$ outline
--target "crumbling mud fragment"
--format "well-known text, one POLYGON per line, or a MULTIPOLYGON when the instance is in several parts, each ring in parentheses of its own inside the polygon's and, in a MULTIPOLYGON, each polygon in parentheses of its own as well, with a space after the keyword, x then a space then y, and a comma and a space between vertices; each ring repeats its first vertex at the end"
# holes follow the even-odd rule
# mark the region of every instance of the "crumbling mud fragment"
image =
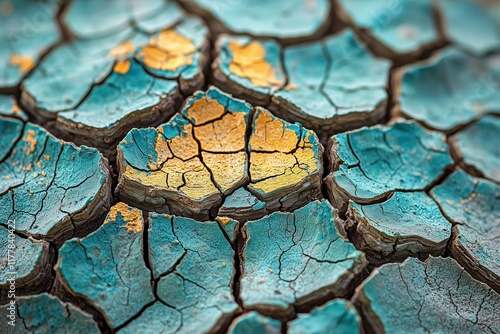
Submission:
POLYGON ((151 2, 137 4, 130 2, 127 6, 118 1, 107 1, 105 5, 94 0, 90 5, 84 1, 76 1, 69 5, 65 16, 66 22, 79 38, 70 43, 59 46, 44 59, 30 77, 23 82, 21 101, 33 117, 47 126, 64 139, 99 148, 111 160, 115 159, 116 146, 129 130, 135 127, 155 126, 167 120, 175 111, 182 99, 181 93, 190 94, 204 84, 203 71, 207 63, 208 43, 208 30, 200 19, 187 15, 173 2, 151 2), (102 16, 109 16, 96 24, 80 23, 90 17, 94 20, 102 16), (113 16, 117 21, 110 20, 113 16))
POLYGON ((500 249, 498 243, 500 235, 500 187, 494 183, 483 179, 473 177, 462 171, 456 171, 441 185, 433 189, 431 193, 441 207, 445 215, 455 224, 453 228, 453 238, 450 244, 450 248, 454 257, 472 276, 488 285, 500 293, 500 249))
POLYGON ((330 2, 326 0, 318 0, 313 2, 305 0, 250 1, 239 1, 223 0, 214 2, 210 0, 181 0, 183 5, 193 12, 205 18, 210 25, 212 30, 217 34, 222 33, 245 34, 256 37, 276 38, 287 44, 311 40, 319 37, 328 29, 330 22, 330 2))
POLYGON ((436 202, 424 192, 395 192, 392 197, 382 203, 362 205, 350 201, 347 213, 349 223, 353 224, 352 239, 357 248, 364 251, 371 265, 378 265, 391 261, 401 261, 409 256, 424 258, 430 255, 437 256, 443 254, 451 234, 452 225, 442 214, 436 202))
POLYGON ((286 319, 294 314, 294 308, 302 312, 334 297, 345 296, 349 291, 352 281, 359 275, 366 264, 364 254, 356 250, 354 246, 344 239, 342 231, 335 225, 334 218, 335 212, 327 201, 315 201, 292 213, 275 213, 256 221, 247 222, 243 227, 244 243, 241 253, 242 272, 240 286, 240 299, 246 309, 259 311, 260 313, 286 319))
POLYGON ((232 323, 228 330, 228 334, 245 334, 252 333, 273 334, 277 334, 281 333, 281 324, 278 320, 261 315, 255 311, 251 311, 235 319, 232 323))
POLYGON ((414 1, 410 0, 404 0, 392 3, 382 0, 336 0, 336 11, 344 22, 355 29, 371 49, 377 54, 400 63, 405 63, 416 59, 428 52, 444 44, 444 39, 440 32, 436 14, 433 9, 433 0, 414 1))
POLYGON ((426 130, 412 121, 399 121, 387 126, 376 126, 340 134, 334 136, 330 139, 328 156, 330 163, 330 173, 325 180, 330 200, 335 207, 345 209, 349 199, 359 204, 368 204, 380 201, 386 198, 395 191, 420 191, 427 190, 445 171, 453 162, 449 154, 449 149, 442 134, 426 130))
POLYGON ((4 333, 20 334, 29 333, 99 333, 99 328, 90 315, 82 311, 71 304, 62 302, 56 297, 44 293, 39 295, 27 297, 22 297, 16 298, 16 303, 14 311, 14 326, 9 325, 7 322, 9 318, 5 316, 10 312, 7 305, 0 307, 3 315, 3 320, 0 325, 0 330, 4 333))
POLYGON ((98 223, 109 209, 111 198, 111 182, 107 162, 97 150, 83 146, 79 147, 59 140, 40 127, 29 123, 24 125, 19 121, 0 118, 0 128, 5 137, 2 136, 2 146, 0 150, 0 202, 0 222, 5 225, 9 221, 15 221, 15 231, 19 234, 49 241, 59 245, 71 237, 85 235, 96 229, 98 223))
POLYGON ((425 62, 404 67, 394 77, 393 85, 396 89, 396 103, 393 110, 393 114, 402 114, 419 121, 431 128, 450 133, 456 130, 488 113, 498 113, 500 109, 500 98, 498 82, 500 82, 500 63, 497 56, 475 57, 453 48, 447 48, 425 62))
POLYGON ((484 177, 494 181, 500 184, 500 148, 498 144, 500 141, 500 117, 489 116, 485 116, 475 123, 451 137, 449 141, 452 154, 459 164, 463 168, 473 175, 484 177))
POLYGON ((287 324, 287 334, 308 334, 312 333, 317 334, 327 334, 331 333, 346 334, 355 334, 362 333, 361 319, 353 305, 348 300, 336 299, 312 310, 312 312, 308 314, 298 314, 298 318, 292 321, 287 324))
POLYGON ((239 306, 234 300, 232 293, 233 278, 235 273, 234 262, 234 251, 216 222, 198 222, 187 218, 151 213, 149 217, 148 244, 148 256, 156 288, 155 293, 158 299, 153 305, 148 307, 142 314, 122 329, 118 333, 136 333, 146 329, 168 333, 191 333, 198 332, 211 333, 220 332, 222 328, 227 328, 229 322, 239 310, 239 306))
POLYGON ((452 258, 431 257, 424 262, 411 258, 402 263, 387 264, 375 270, 356 290, 353 300, 360 310, 364 322, 373 333, 431 332, 497 333, 500 329, 497 313, 500 297, 497 293, 484 284, 475 280, 452 258))
MULTIPOLYGON (((249 209, 221 210, 220 215, 237 219, 255 217, 256 212, 261 216, 267 212, 279 210, 292 210, 303 205, 312 199, 319 198, 322 169, 321 157, 323 149, 314 133, 305 129, 298 124, 290 124, 275 117, 262 107, 254 109, 243 101, 235 99, 213 87, 205 92, 198 92, 186 101, 184 108, 167 123, 156 129, 133 129, 118 146, 119 183, 116 192, 124 200, 146 210, 170 213, 202 220, 215 216, 224 199, 243 186, 247 189, 238 192, 250 192, 266 205, 264 211, 261 207, 249 209)), ((232 205, 228 199, 227 207, 232 205)), ((236 196, 245 197, 244 193, 236 196)))
POLYGON ((26 295, 32 295, 49 290, 53 278, 52 267, 55 261, 55 250, 50 246, 48 242, 22 237, 11 232, 15 227, 15 221, 11 220, 7 222, 7 227, 0 225, 0 247, 4 252, 1 259, 0 266, 0 305, 6 304, 13 299, 12 294, 16 297, 26 295))
POLYGON ((279 43, 274 40, 254 40, 246 36, 235 36, 223 35, 217 39, 216 50, 217 57, 212 64, 213 77, 215 85, 220 88, 248 101, 248 102, 260 105, 265 105, 269 104, 271 97, 274 93, 285 85, 286 78, 281 63, 281 55, 282 49, 279 43))
POLYGON ((13 93, 20 84, 22 80, 34 69, 43 55, 58 42, 60 35, 56 21, 56 14, 59 9, 59 1, 55 0, 42 1, 34 3, 28 0, 18 0, 14 1, 3 1, 0 11, 0 93, 8 92, 13 93))
POLYGON ((84 299, 100 312, 112 330, 132 318, 155 299, 151 286, 151 277, 150 272, 144 261, 143 233, 144 223, 142 212, 121 202, 112 207, 103 225, 96 231, 82 239, 72 239, 64 244, 59 251, 59 258, 55 268, 59 278, 68 293, 84 299))

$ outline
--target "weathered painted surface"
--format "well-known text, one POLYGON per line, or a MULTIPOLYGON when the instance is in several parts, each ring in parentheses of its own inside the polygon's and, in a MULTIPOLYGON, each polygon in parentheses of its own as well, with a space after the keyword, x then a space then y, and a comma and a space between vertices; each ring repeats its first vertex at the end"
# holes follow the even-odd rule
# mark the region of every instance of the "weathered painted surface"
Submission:
POLYGON ((181 98, 180 92, 188 94, 201 87, 204 81, 203 70, 206 64, 206 54, 208 50, 208 30, 199 18, 184 15, 174 2, 168 2, 158 8, 158 0, 142 4, 108 1, 103 5, 99 2, 76 1, 71 4, 66 15, 67 22, 77 35, 84 35, 86 39, 80 39, 56 48, 24 82, 21 100, 35 118, 47 123, 59 135, 68 140, 97 147, 109 157, 115 158, 115 146, 132 127, 158 125, 172 115, 181 98), (81 24, 81 20, 97 20, 101 15, 113 18, 117 21, 106 19, 95 25, 81 24))
POLYGON ((401 261, 410 256, 421 258, 427 257, 429 254, 434 256, 442 255, 451 236, 452 225, 442 214, 437 203, 424 192, 395 192, 391 198, 384 202, 375 204, 361 205, 350 201, 347 216, 354 228, 352 239, 357 248, 365 252, 370 263, 376 265, 394 260, 401 261))
POLYGON ((216 86, 248 101, 255 104, 266 105, 270 102, 271 96, 285 85, 286 78, 282 68, 281 59, 282 50, 280 44, 273 40, 254 40, 247 36, 232 36, 224 35, 219 37, 216 43, 216 51, 217 57, 212 65, 213 75, 216 86))
POLYGON ((500 89, 497 84, 500 80, 500 63, 497 56, 492 56, 481 58, 476 58, 456 49, 448 48, 425 63, 408 66, 397 77, 401 77, 400 90, 396 111, 422 122, 432 128, 444 131, 451 131, 474 120, 487 113, 500 113, 500 89))
POLYGON ((410 121, 398 121, 389 126, 377 126, 340 134, 333 136, 330 142, 331 147, 328 156, 330 161, 331 171, 326 180, 330 201, 337 207, 344 207, 349 199, 361 204, 365 204, 382 199, 395 191, 419 191, 427 189, 444 171, 452 162, 444 136, 439 133, 429 131, 410 121))
POLYGON ((267 214, 266 203, 261 200, 249 191, 244 188, 239 188, 226 198, 218 212, 219 216, 230 216, 241 222, 257 219, 266 215, 267 214))
POLYGON ((434 48, 442 43, 442 37, 439 33, 432 0, 423 0, 419 1, 405 0, 389 3, 383 0, 339 0, 338 12, 343 21, 353 27, 359 29, 362 36, 376 52, 382 56, 399 61, 408 61, 417 58, 427 51, 434 48))
POLYGON ((472 174, 485 177, 494 181, 500 184, 500 147, 498 144, 500 141, 500 117, 485 116, 477 122, 456 134, 450 138, 450 143, 451 151, 462 167, 472 174))
POLYGON ((197 222, 192 219, 149 213, 148 247, 149 259, 153 276, 157 283, 156 294, 159 301, 146 309, 140 316, 125 327, 120 333, 136 333, 147 328, 148 331, 175 333, 216 332, 226 327, 234 314, 239 308, 232 295, 233 276, 235 271, 234 266, 234 251, 216 222, 197 222))
POLYGON ((0 305, 5 304, 11 300, 8 295, 12 292, 19 296, 38 293, 49 289, 53 278, 52 271, 52 267, 54 263, 54 250, 44 241, 21 237, 15 234, 10 234, 11 228, 15 226, 15 221, 9 221, 4 223, 10 227, 0 226, 0 247, 4 252, 1 259, 0 266, 0 305), (13 288, 11 292, 11 285, 13 288))
MULTIPOLYGON (((168 122, 156 129, 133 129, 118 146, 119 182, 116 192, 121 198, 141 208, 187 216, 202 220, 208 219, 211 213, 216 213, 224 198, 242 186, 246 186, 251 193, 266 203, 266 211, 292 210, 319 196, 322 171, 322 147, 316 135, 297 124, 291 124, 274 117, 266 109, 258 108, 253 113, 251 106, 243 101, 235 99, 214 87, 205 92, 198 92, 187 100, 183 110, 168 122)), ((222 215, 241 219, 243 212, 230 213, 227 209, 222 215)), ((237 193, 234 197, 245 196, 237 193)))
POLYGON ((0 118, 0 128, 11 134, 2 139, 9 142, 7 151, 2 147, 0 154, 6 157, 0 163, 0 222, 16 220, 16 231, 60 244, 71 237, 87 234, 96 228, 95 222, 102 218, 110 206, 111 182, 107 162, 97 150, 83 146, 79 148, 73 144, 60 141, 40 127, 29 123, 22 128, 20 122, 0 118), (16 141, 12 138, 21 138, 16 141), (16 131, 20 131, 12 137, 16 131))
POLYGON ((278 320, 260 315, 260 314, 254 311, 251 311, 235 319, 232 323, 228 330, 228 334, 248 334, 252 333, 271 334, 281 334, 281 324, 278 320))
POLYGON ((336 299, 316 308, 309 314, 298 314, 298 318, 292 321, 287 324, 287 334, 328 334, 332 333, 343 334, 357 334, 362 332, 361 320, 354 306, 348 301, 340 299, 336 299))
POLYGON ((284 51, 284 66, 288 75, 288 85, 274 95, 270 108, 279 116, 288 120, 299 121, 305 126, 318 132, 321 139, 326 141, 328 136, 334 133, 376 123, 384 117, 387 100, 387 94, 386 89, 390 67, 390 62, 372 55, 355 36, 352 30, 348 29, 340 33, 316 43, 290 47, 284 51))
MULTIPOLYGON (((7 317, 3 316, 4 320, 0 325, 0 330, 4 333, 66 333, 99 333, 99 328, 90 315, 84 312, 70 304, 63 303, 56 297, 44 293, 36 296, 16 298, 16 303, 17 313, 15 310, 15 326, 11 326, 7 324, 7 317)), ((10 314, 6 306, 0 307, 2 314, 10 314)))
POLYGON ((447 217, 456 224, 453 229, 453 239, 450 246, 453 255, 468 271, 471 275, 487 284, 500 293, 500 249, 498 241, 500 237, 500 187, 494 183, 471 176, 462 171, 458 171, 453 174, 441 185, 432 190, 432 195, 438 202, 447 217))
POLYGON ((364 322, 371 327, 374 333, 418 333, 433 332, 448 333, 452 332, 469 333, 495 333, 500 331, 500 323, 498 319, 498 306, 500 302, 500 296, 486 285, 475 280, 452 258, 435 258, 431 257, 425 262, 412 258, 401 264, 387 264, 377 269, 357 288, 353 302, 359 306, 364 322))
POLYGON ((299 309, 325 301, 333 297, 345 295, 349 290, 352 280, 359 275, 366 263, 363 253, 355 249, 354 245, 346 241, 335 225, 334 218, 335 212, 327 201, 315 201, 292 213, 275 213, 256 221, 247 222, 242 228, 245 238, 242 253, 242 267, 240 299, 246 309, 256 310, 264 314, 280 317, 290 316, 294 311, 294 306, 299 309))
POLYGON ((12 90, 19 85, 21 81, 36 65, 42 55, 55 45, 59 38, 59 33, 55 18, 58 8, 58 1, 52 0, 34 3, 28 0, 17 0, 13 1, 2 1, 0 10, 0 91, 12 90))
MULTIPOLYGON (((11 152, 12 149, 20 138, 23 132, 24 127, 22 122, 18 120, 4 118, 0 116, 0 130, 2 134, 0 138, 0 161, 4 160, 11 152)), ((7 177, 8 180, 10 177, 7 177)))
POLYGON ((500 50, 500 22, 485 8, 478 4, 478 1, 468 0, 438 0, 437 2, 443 22, 443 29, 448 40, 455 45, 472 54, 481 55, 494 51, 500 50), (463 24, 466 20, 467 24, 463 24))
POLYGON ((82 296, 101 313, 111 328, 116 328, 136 315, 145 306, 155 300, 151 286, 151 274, 144 261, 143 231, 144 227, 144 221, 141 211, 120 202, 112 207, 102 226, 96 231, 82 239, 72 239, 64 244, 59 251, 59 258, 55 269, 68 292, 77 296, 82 296))
POLYGON ((10 117, 19 119, 25 121, 27 121, 27 116, 24 112, 17 104, 13 96, 1 95, 0 96, 0 116, 10 117))
POLYGON ((236 1, 226 0, 217 1, 205 0, 182 0, 182 3, 192 11, 206 18, 216 33, 225 32, 263 37, 273 37, 281 40, 285 43, 303 41, 320 36, 328 28, 329 22, 330 3, 326 0, 309 1, 305 0, 279 0, 275 1, 255 0, 236 1))

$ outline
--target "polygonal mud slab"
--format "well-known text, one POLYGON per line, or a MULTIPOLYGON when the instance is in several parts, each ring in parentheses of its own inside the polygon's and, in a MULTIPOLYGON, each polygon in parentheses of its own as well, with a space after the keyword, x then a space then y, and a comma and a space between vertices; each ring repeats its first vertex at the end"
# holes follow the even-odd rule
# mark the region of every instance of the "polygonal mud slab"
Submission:
POLYGON ((84 312, 70 304, 63 303, 56 297, 46 294, 41 294, 36 296, 16 298, 16 304, 13 312, 8 305, 0 307, 2 313, 7 315, 7 317, 3 316, 3 320, 0 325, 0 330, 4 333, 100 333, 99 328, 90 315, 84 312))
POLYGON ((443 135, 439 133, 428 131, 411 121, 398 121, 389 126, 376 126, 340 134, 333 136, 330 141, 330 148, 328 156, 330 163, 330 173, 325 180, 330 200, 335 207, 344 209, 349 199, 360 204, 367 204, 382 200, 395 191, 420 191, 428 189, 444 172, 453 162, 449 154, 449 150, 443 135))
MULTIPOLYGON (((114 160, 116 145, 132 127, 158 125, 172 115, 182 99, 181 92, 189 94, 203 85, 204 81, 203 71, 208 50, 208 31, 200 19, 188 16, 178 17, 183 13, 174 2, 170 2, 155 12, 152 18, 145 17, 134 25, 129 21, 125 24, 117 19, 113 28, 119 32, 102 36, 96 33, 99 38, 77 40, 73 43, 60 46, 49 55, 23 84, 21 101, 34 117, 48 126, 65 139, 99 148, 107 156, 114 160)), ((86 9, 74 14, 72 10, 67 16, 78 21, 89 17, 83 13, 101 11, 101 2, 89 7, 81 0, 70 7, 79 8, 83 5, 86 9)), ((100 14, 119 15, 120 10, 125 11, 123 3, 106 1, 105 11, 100 14)), ((131 6, 137 11, 145 4, 131 6)), ((94 28, 107 30, 97 24, 94 28)), ((112 21, 105 20, 106 24, 112 21)))
POLYGON ((355 308, 348 300, 336 299, 316 308, 309 314, 298 314, 298 318, 292 321, 287 324, 287 334, 328 334, 332 333, 341 334, 357 334, 362 332, 361 320, 355 308))
MULTIPOLYGON (((149 234, 149 257, 154 278, 159 280, 157 284, 157 295, 160 301, 169 306, 168 310, 165 306, 162 318, 178 318, 177 330, 171 333, 220 332, 221 328, 226 328, 230 320, 239 309, 238 305, 234 300, 232 293, 233 278, 235 273, 234 263, 234 251, 216 222, 198 222, 191 219, 151 213, 149 217, 150 223, 149 234)), ((142 323, 146 325, 150 323, 141 317, 136 320, 126 327, 130 329, 137 324, 142 323)))
POLYGON ((375 57, 359 42, 352 30, 348 29, 318 43, 296 46, 287 48, 284 53, 284 65, 288 78, 288 85, 273 96, 270 108, 279 116, 289 120, 299 121, 307 128, 315 130, 319 135, 322 141, 326 141, 328 136, 334 133, 349 130, 365 125, 372 125, 383 119, 386 113, 387 95, 386 89, 391 63, 387 60, 375 57))
POLYGON ((463 168, 473 175, 482 176, 500 184, 500 146, 497 144, 500 143, 500 117, 485 116, 476 123, 470 126, 458 133, 450 137, 450 141, 451 153, 463 168))
POLYGON ((350 201, 347 213, 349 227, 352 228, 352 239, 357 248, 365 252, 370 264, 378 265, 391 261, 401 261, 410 256, 423 259, 429 255, 437 256, 442 255, 451 236, 452 225, 442 214, 437 203, 424 192, 395 192, 391 198, 381 203, 366 205, 360 205, 350 201))
POLYGON ((0 95, 0 116, 11 117, 13 118, 17 118, 24 121, 27 121, 27 116, 19 107, 15 101, 14 97, 12 96, 0 95))
POLYGON ((273 1, 257 0, 245 0, 241 1, 223 0, 218 1, 204 0, 181 0, 184 6, 203 17, 208 21, 213 31, 217 34, 224 32, 238 34, 246 34, 256 37, 269 37, 276 38, 287 44, 310 40, 319 37, 326 31, 330 24, 330 2, 326 0, 309 1, 305 0, 279 0, 273 1))
POLYGON ((56 15, 59 1, 55 0, 41 1, 34 3, 29 0, 16 0, 14 1, 2 1, 0 10, 0 91, 14 91, 24 77, 36 66, 42 55, 46 53, 60 38, 56 20, 56 15))
POLYGON ((402 69, 395 75, 396 103, 393 113, 400 113, 417 120, 434 129, 451 132, 487 113, 500 113, 500 107, 500 59, 498 55, 481 58, 476 58, 456 49, 448 48, 424 63, 408 66, 402 69))
POLYGON ((235 319, 231 324, 228 330, 228 334, 248 334, 252 333, 271 334, 278 334, 282 333, 281 328, 281 324, 278 320, 263 316, 253 310, 235 319))
POLYGON ((437 7, 440 12, 443 28, 446 38, 452 43, 458 47, 470 53, 477 55, 483 55, 500 49, 500 22, 485 8, 477 3, 480 1, 468 0, 437 0, 437 7))
MULTIPOLYGON (((206 92, 199 92, 187 100, 184 109, 168 122, 157 129, 133 129, 118 146, 119 183, 116 192, 121 198, 138 207, 152 211, 172 213, 204 220, 216 213, 224 198, 243 186, 255 196, 265 203, 266 211, 292 210, 320 196, 320 187, 322 172, 321 158, 323 149, 316 135, 297 124, 290 124, 272 116, 269 112, 261 108, 254 109, 243 101, 235 99, 215 88, 211 88, 206 92)), ((243 212, 224 211, 224 215, 241 218, 243 212)))
POLYGON ((213 79, 216 86, 254 104, 265 105, 269 104, 271 97, 274 93, 285 85, 286 78, 281 65, 281 46, 275 40, 253 40, 247 36, 235 36, 223 35, 216 41, 216 51, 217 57, 212 64, 213 79))
POLYGON ((123 203, 119 203, 112 207, 103 225, 96 231, 82 239, 72 239, 64 244, 59 251, 59 258, 55 269, 68 293, 82 298, 100 311, 110 328, 116 328, 132 318, 155 299, 151 286, 151 274, 144 261, 143 233, 144 221, 140 210, 130 207, 123 203))
POLYGON ((30 238, 24 238, 12 232, 15 228, 15 221, 10 220, 4 223, 9 227, 0 224, 0 247, 3 251, 0 266, 0 305, 8 303, 14 293, 15 296, 30 295, 49 290, 53 278, 52 271, 52 267, 55 261, 55 251, 47 242, 30 238))
POLYGON ((218 56, 212 65, 215 82, 228 91, 255 103, 267 105, 278 116, 291 122, 299 121, 307 128, 317 132, 321 140, 326 142, 328 136, 334 133, 348 130, 365 125, 372 125, 384 118, 386 112, 388 75, 390 70, 390 62, 373 56, 361 45, 351 30, 345 31, 316 43, 288 47, 282 52, 280 46, 272 40, 252 40, 247 37, 222 36, 217 42, 218 56), (283 67, 285 68, 288 77, 285 81, 283 67))
POLYGON ((444 44, 444 38, 440 35, 432 0, 405 0, 389 3, 383 0, 335 0, 337 12, 342 20, 350 26, 356 29, 372 50, 379 55, 400 62, 408 62, 418 58, 433 49, 444 44))
POLYGON ((292 213, 275 213, 256 221, 247 222, 242 229, 245 241, 242 250, 242 271, 240 285, 240 299, 246 309, 255 310, 267 315, 283 318, 293 315, 295 309, 304 310, 334 297, 343 296, 348 293, 351 283, 360 273, 366 264, 364 254, 356 250, 354 246, 344 239, 341 227, 336 226, 334 220, 335 212, 327 201, 315 201, 292 213))
POLYGON ((432 190, 432 195, 438 202, 447 217, 456 224, 453 229, 453 239, 450 246, 453 255, 468 271, 471 275, 487 284, 500 293, 500 249, 499 245, 500 231, 500 186, 488 181, 472 177, 461 171, 457 171, 453 174, 441 185, 432 190))
POLYGON ((500 323, 498 319, 498 305, 500 305, 500 296, 486 285, 475 280, 452 258, 431 258, 424 262, 411 258, 400 264, 387 264, 375 270, 357 289, 353 300, 360 310, 364 323, 375 333, 422 333, 426 332, 435 333, 496 333, 500 331, 500 323))
POLYGON ((60 244, 69 238, 87 234, 95 229, 96 225, 108 210, 111 198, 111 181, 106 159, 95 149, 84 146, 80 147, 59 140, 40 127, 29 123, 24 126, 20 121, 10 120, 0 118, 0 127, 2 134, 0 154, 0 222, 15 221, 15 230, 20 233, 60 244))

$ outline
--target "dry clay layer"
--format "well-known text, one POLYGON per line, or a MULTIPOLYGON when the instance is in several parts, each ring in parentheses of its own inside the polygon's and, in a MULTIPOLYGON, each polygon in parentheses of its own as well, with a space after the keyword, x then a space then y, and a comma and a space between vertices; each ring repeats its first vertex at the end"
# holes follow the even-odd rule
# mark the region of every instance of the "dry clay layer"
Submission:
MULTIPOLYGON (((118 146, 119 182, 116 192, 125 201, 146 210, 171 213, 205 220, 216 214, 225 197, 245 187, 244 194, 238 193, 252 203, 252 196, 265 203, 265 210, 259 210, 260 218, 267 211, 292 210, 320 196, 320 185, 322 173, 321 160, 323 149, 316 135, 297 124, 290 124, 275 117, 263 108, 252 109, 249 104, 233 98, 215 88, 211 88, 206 92, 198 92, 187 100, 183 110, 168 122, 156 129, 133 129, 118 146)), ((227 210, 227 215, 245 219, 236 207, 233 215, 227 210)), ((228 197, 228 201, 234 204, 235 199, 228 197)), ((253 217, 252 210, 244 209, 253 217)))

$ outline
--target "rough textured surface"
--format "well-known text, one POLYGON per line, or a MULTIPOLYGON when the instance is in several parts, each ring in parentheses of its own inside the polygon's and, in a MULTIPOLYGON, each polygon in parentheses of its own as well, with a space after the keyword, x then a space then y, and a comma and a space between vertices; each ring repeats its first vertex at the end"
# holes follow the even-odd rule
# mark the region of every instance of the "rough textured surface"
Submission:
POLYGON ((14 97, 5 95, 0 95, 0 116, 10 117, 17 118, 24 121, 27 121, 27 115, 20 108, 15 101, 14 97))
POLYGON ((55 16, 58 10, 58 1, 54 0, 50 0, 33 3, 29 0, 18 0, 14 1, 3 1, 0 10, 0 91, 11 91, 20 84, 21 80, 35 67, 41 56, 49 50, 59 40, 59 33, 55 19, 55 16))
POLYGON ((336 299, 316 308, 309 314, 299 314, 297 319, 288 323, 287 328, 287 334, 328 334, 332 333, 343 334, 357 334, 362 332, 361 320, 354 306, 349 301, 338 299, 336 299))
POLYGON ((263 316, 256 312, 252 311, 245 314, 235 319, 232 323, 228 330, 228 334, 247 334, 251 333, 272 334, 281 334, 281 323, 277 320, 267 317, 263 316))
POLYGON ((287 48, 284 53, 284 66, 288 75, 288 85, 274 95, 270 108, 279 116, 288 120, 299 121, 305 126, 316 131, 319 135, 322 141, 326 141, 328 136, 337 132, 349 130, 365 125, 371 125, 381 120, 385 115, 387 96, 386 88, 390 66, 390 61, 375 57, 358 41, 352 30, 348 29, 318 43, 302 45, 287 48))
POLYGON ((315 201, 292 213, 274 213, 260 220, 248 222, 242 228, 245 238, 242 253, 242 269, 240 298, 245 308, 277 317, 287 317, 294 313, 294 306, 300 310, 325 301, 333 297, 347 294, 353 279, 358 276, 366 264, 364 255, 342 237, 340 230, 335 226, 334 219, 335 212, 327 201, 315 201))
POLYGON ((286 43, 303 41, 320 36, 328 28, 329 20, 330 3, 326 0, 309 1, 305 0, 278 0, 274 1, 258 0, 246 0, 242 1, 222 0, 216 2, 209 0, 181 0, 184 5, 194 12, 206 18, 215 33, 226 32, 263 37, 272 37, 277 38, 286 43))
MULTIPOLYGON (((206 92, 198 92, 187 100, 183 110, 168 122, 156 129, 133 129, 118 146, 119 182, 116 192, 121 198, 141 208, 187 216, 203 220, 215 215, 225 196, 229 195, 245 184, 250 192, 266 203, 268 211, 292 210, 319 196, 319 191, 322 173, 322 164, 320 160, 323 150, 315 134, 296 124, 290 124, 274 117, 266 109, 258 108, 253 112, 251 106, 240 100, 236 100, 215 88, 211 88, 206 92)), ((231 215, 229 211, 223 213, 228 216, 241 218, 241 212, 231 215)))
POLYGON ((15 281, 15 294, 18 296, 35 294, 49 289, 53 278, 52 271, 55 255, 54 249, 45 241, 35 240, 31 238, 24 238, 17 235, 9 233, 15 222, 9 221, 8 228, 0 224, 0 248, 4 251, 0 263, 0 306, 10 301, 9 294, 10 287, 15 281))
POLYGON ((254 40, 246 36, 232 36, 224 35, 219 37, 216 43, 216 51, 217 57, 212 64, 213 77, 216 85, 222 89, 231 93, 252 103, 263 105, 269 104, 271 97, 274 93, 285 85, 286 78, 281 63, 282 49, 279 43, 273 40, 254 40))
POLYGON ((20 122, 0 118, 0 129, 8 134, 1 142, 8 141, 0 150, 0 156, 5 157, 0 162, 0 222, 6 224, 8 220, 16 221, 15 231, 60 244, 71 237, 89 233, 96 228, 95 222, 102 218, 109 208, 111 192, 111 183, 107 162, 97 150, 83 146, 79 148, 73 144, 60 141, 38 126, 28 123, 23 127, 20 122))
POLYGON ((396 77, 395 87, 401 84, 395 112, 400 112, 423 123, 432 128, 444 131, 451 131, 478 118, 482 115, 488 113, 498 113, 500 109, 500 97, 498 83, 500 79, 500 63, 497 56, 491 56, 483 58, 476 58, 456 49, 448 48, 424 63, 409 66, 403 69, 396 77))
POLYGON ((379 204, 360 205, 350 201, 347 215, 354 227, 352 239, 357 248, 365 252, 370 264, 377 265, 394 260, 403 260, 409 256, 424 258, 430 255, 436 256, 443 254, 451 234, 452 225, 442 214, 437 204, 424 192, 413 192, 407 193, 395 192, 391 198, 379 204))
POLYGON ((101 312, 104 318, 111 328, 116 328, 137 314, 145 306, 155 300, 151 287, 150 273, 144 261, 143 252, 143 233, 144 223, 141 211, 123 203, 119 203, 112 207, 103 225, 96 231, 82 239, 73 239, 65 243, 59 251, 59 258, 55 269, 69 293, 83 298, 101 312))
POLYGON ((65 17, 70 27, 77 30, 77 35, 83 34, 86 38, 62 45, 49 54, 29 78, 23 82, 22 102, 34 117, 45 123, 63 138, 82 144, 96 146, 109 157, 114 157, 115 146, 132 127, 157 125, 173 114, 181 99, 180 92, 190 94, 204 84, 203 70, 205 66, 208 43, 208 31, 200 19, 184 15, 174 2, 169 2, 147 15, 140 12, 160 1, 125 6, 117 1, 107 1, 103 7, 99 1, 91 1, 91 5, 83 1, 76 1, 71 5, 65 17), (89 16, 94 20, 101 16, 114 17, 115 21, 107 19, 92 25, 80 23, 89 16), (134 20, 141 19, 133 25, 134 20))
POLYGON ((494 181, 500 184, 500 148, 498 144, 500 141, 500 117, 485 116, 476 123, 468 127, 464 130, 455 135, 450 138, 451 151, 453 155, 462 167, 472 174, 485 177, 494 181))
MULTIPOLYGON (((98 333, 99 329, 90 315, 82 311, 70 304, 63 303, 55 297, 47 294, 40 294, 40 295, 29 297, 22 297, 17 299, 17 312, 15 316, 15 326, 11 326, 6 323, 7 318, 3 316, 3 320, 0 324, 0 331, 11 334, 24 333, 98 333)), ((2 314, 10 314, 6 306, 0 307, 2 314)))
POLYGON ((468 271, 474 277, 488 284, 500 294, 500 249, 499 245, 500 231, 500 186, 482 179, 472 177, 461 171, 457 171, 448 178, 445 183, 432 190, 432 194, 440 205, 445 215, 456 224, 453 229, 453 239, 450 246, 453 255, 468 271))
POLYGON ((500 304, 500 296, 485 285, 475 280, 451 258, 431 258, 424 263, 414 259, 408 259, 402 264, 387 264, 375 270, 357 289, 354 298, 354 302, 360 308, 363 319, 375 333, 428 332, 434 332, 449 333, 453 332, 472 333, 495 333, 500 331, 500 323, 498 319, 498 308, 500 304))
POLYGON ((420 191, 428 188, 444 171, 452 162, 447 145, 442 134, 425 130, 414 122, 400 121, 388 126, 378 126, 340 134, 332 137, 330 141, 330 151, 328 155, 332 172, 326 178, 326 183, 331 202, 337 207, 344 207, 349 199, 361 204, 365 204, 384 198, 394 191, 420 191))
POLYGON ((500 50, 500 22, 489 12, 474 0, 438 0, 437 3, 442 17, 444 30, 448 40, 468 52, 473 54, 480 55, 500 50), (466 19, 468 24, 463 24, 466 19))
POLYGON ((401 62, 405 62, 419 57, 426 52, 442 44, 442 38, 439 33, 433 8, 433 0, 422 0, 418 1, 408 0, 402 0, 389 3, 383 0, 336 0, 338 4, 338 12, 343 21, 352 26, 357 28, 370 47, 379 55, 401 62))
POLYGON ((232 295, 232 289, 234 270, 234 253, 230 244, 216 222, 198 222, 191 219, 154 214, 149 215, 150 226, 148 232, 149 240, 148 249, 153 277, 157 281, 156 294, 159 301, 149 307, 136 319, 129 324, 120 332, 131 333, 143 332, 145 329, 156 332, 174 333, 217 332, 226 327, 234 314, 239 308, 232 295))

